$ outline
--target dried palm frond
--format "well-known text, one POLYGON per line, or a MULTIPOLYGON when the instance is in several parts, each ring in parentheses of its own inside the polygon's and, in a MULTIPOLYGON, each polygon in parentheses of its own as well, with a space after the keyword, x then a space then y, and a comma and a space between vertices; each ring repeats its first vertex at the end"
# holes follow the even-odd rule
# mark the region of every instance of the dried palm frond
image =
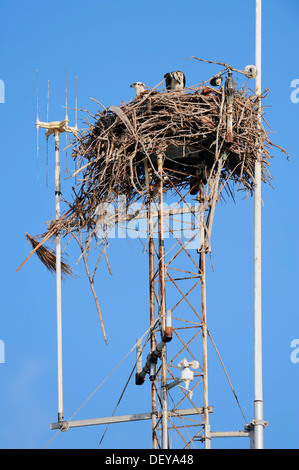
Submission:
MULTIPOLYGON (((50 272, 56 272, 56 256, 54 251, 48 248, 43 245, 41 245, 35 252, 40 260, 46 267, 50 272)), ((61 269, 62 277, 69 276, 75 277, 71 267, 64 261, 62 259, 61 265, 61 269)), ((25 233, 26 238, 31 245, 34 250, 38 246, 39 242, 34 238, 27 233, 25 233)))

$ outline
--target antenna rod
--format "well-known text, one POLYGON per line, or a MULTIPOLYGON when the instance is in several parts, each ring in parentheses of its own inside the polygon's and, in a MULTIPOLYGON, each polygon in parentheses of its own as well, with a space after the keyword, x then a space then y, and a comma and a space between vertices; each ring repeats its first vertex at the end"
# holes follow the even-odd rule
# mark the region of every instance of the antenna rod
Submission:
POLYGON ((49 79, 48 81, 47 96, 47 122, 49 122, 49 79))
MULTIPOLYGON (((58 422, 63 422, 63 382, 62 359, 62 318, 61 295, 61 239, 60 232, 58 229, 56 237, 56 282, 57 304, 57 363, 58 371, 57 369, 58 379, 58 422)), ((60 219, 60 204, 61 186, 60 165, 59 142, 59 131, 55 130, 54 134, 55 140, 55 195, 56 217, 56 221, 60 219)))
MULTIPOLYGON (((67 67, 65 70, 65 79, 66 95, 66 107, 65 105, 66 113, 65 117, 66 121, 68 119, 67 106, 67 67)), ((66 151, 66 172, 68 171, 67 166, 68 168, 67 159, 67 149, 68 145, 67 132, 66 133, 66 145, 65 143, 66 151)))
POLYGON ((65 74, 65 79, 66 95, 66 104, 65 108, 66 110, 66 114, 65 118, 67 119, 68 118, 67 109, 67 69, 66 67, 65 74))
MULTIPOLYGON (((48 83, 47 110, 47 122, 40 122, 38 116, 38 70, 37 72, 37 118, 36 123, 37 131, 40 127, 46 129, 46 137, 48 141, 50 135, 54 134, 55 142, 55 200, 56 222, 58 226, 56 232, 56 288, 57 324, 57 364, 58 386, 58 422, 63 423, 63 385, 62 362, 62 317, 61 294, 61 235, 58 222, 67 216, 67 212, 61 219, 60 214, 61 186, 60 153, 59 144, 60 146, 60 133, 65 132, 70 132, 75 135, 77 135, 77 128, 68 126, 67 107, 66 105, 66 118, 61 121, 48 122, 49 100, 49 80, 48 83)), ((35 248, 17 270, 18 271, 49 236, 50 230, 44 238, 35 248)), ((67 86, 66 88, 66 104, 67 106, 67 86)), ((67 70, 66 72, 66 84, 67 82, 67 70)))
POLYGON ((77 76, 75 77, 76 81, 76 85, 75 98, 75 128, 77 128, 77 76))
POLYGON ((38 119, 38 68, 36 71, 36 81, 37 97, 37 121, 38 119))
MULTIPOLYGON (((39 127, 37 127, 37 179, 38 177, 38 169, 39 151, 39 143, 38 139, 39 133, 39 127)), ((38 112, 38 70, 36 70, 36 83, 37 101, 37 122, 39 121, 38 112)))
MULTIPOLYGON (((46 137, 47 142, 46 159, 46 188, 48 188, 48 137, 46 137)), ((48 81, 47 98, 47 122, 49 122, 49 79, 48 81)))
MULTIPOLYGON (((263 393, 262 370, 262 304, 261 281, 261 153, 259 159, 255 161, 255 183, 254 206, 254 416, 253 439, 253 449, 263 449, 263 433, 264 429, 263 412, 263 393)), ((262 12, 262 0, 256 0, 255 59, 257 71, 257 76, 255 82, 255 93, 258 98, 259 118, 261 123, 261 70, 262 66, 261 59, 261 34, 262 12)))

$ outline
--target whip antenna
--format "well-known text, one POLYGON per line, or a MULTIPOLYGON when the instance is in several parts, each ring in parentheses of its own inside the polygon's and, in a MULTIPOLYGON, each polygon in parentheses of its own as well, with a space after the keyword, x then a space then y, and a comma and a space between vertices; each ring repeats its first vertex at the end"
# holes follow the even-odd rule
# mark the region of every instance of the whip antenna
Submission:
MULTIPOLYGON (((75 90, 75 129, 77 129, 77 75, 75 78, 76 83, 75 90)), ((77 176, 75 176, 75 185, 77 182, 77 176)), ((76 160, 75 163, 75 172, 77 168, 76 160)))
MULTIPOLYGON (((48 83, 47 106, 47 122, 40 122, 38 116, 38 74, 37 76, 37 118, 36 125, 37 129, 42 128, 46 129, 46 136, 47 140, 52 135, 54 135, 55 143, 55 215, 54 231, 49 230, 48 233, 41 242, 35 244, 35 240, 29 236, 28 239, 33 246, 33 250, 30 255, 18 269, 18 271, 35 251, 48 269, 53 270, 55 264, 56 278, 56 298, 57 320, 57 359, 58 381, 58 422, 63 423, 63 387, 62 364, 62 316, 61 293, 61 283, 62 275, 65 270, 65 266, 62 261, 61 254, 61 235, 60 230, 57 226, 58 222, 64 218, 67 213, 62 217, 60 209, 61 195, 60 151, 59 141, 61 132, 77 134, 77 129, 73 127, 68 126, 67 107, 66 110, 66 115, 64 119, 60 121, 55 121, 49 122, 49 80, 48 83), (56 237, 56 250, 55 254, 46 249, 42 245, 47 237, 50 233, 56 237)), ((66 88, 66 105, 67 103, 67 86, 66 88)))
MULTIPOLYGON (((48 137, 50 136, 46 135, 47 144, 46 157, 46 188, 48 188, 48 137)), ((49 79, 48 81, 47 98, 47 124, 49 121, 49 79)))
MULTIPOLYGON (((67 107, 67 67, 65 70, 65 80, 66 96, 66 101, 65 105, 66 113, 65 117, 66 123, 66 125, 68 120, 67 107)), ((67 131, 66 134, 66 152, 66 172, 68 171, 67 166, 67 152, 68 142, 67 131)))
MULTIPOLYGON (((36 84, 37 102, 37 116, 36 123, 37 125, 39 121, 38 114, 38 70, 36 70, 36 84)), ((38 166, 39 148, 38 136, 39 130, 39 126, 37 126, 37 179, 38 177, 38 166)))
POLYGON ((77 75, 75 78, 76 82, 75 93, 75 128, 77 128, 77 75))

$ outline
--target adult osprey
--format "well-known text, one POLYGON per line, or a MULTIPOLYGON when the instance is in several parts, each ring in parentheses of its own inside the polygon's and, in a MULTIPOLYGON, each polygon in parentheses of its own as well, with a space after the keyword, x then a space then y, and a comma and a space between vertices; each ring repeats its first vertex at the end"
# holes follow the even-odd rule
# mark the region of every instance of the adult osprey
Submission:
POLYGON ((245 74, 247 78, 256 78, 257 74, 257 68, 253 65, 247 65, 244 69, 244 74, 245 74))
POLYGON ((166 73, 164 76, 167 90, 172 90, 176 91, 183 90, 185 86, 185 76, 183 72, 179 71, 172 71, 174 72, 166 73))
POLYGON ((134 82, 130 87, 134 88, 136 92, 136 96, 137 98, 140 94, 145 92, 146 90, 144 83, 140 82, 134 82))
POLYGON ((220 86, 222 84, 223 78, 221 75, 217 75, 213 77, 210 81, 210 85, 215 86, 220 86))

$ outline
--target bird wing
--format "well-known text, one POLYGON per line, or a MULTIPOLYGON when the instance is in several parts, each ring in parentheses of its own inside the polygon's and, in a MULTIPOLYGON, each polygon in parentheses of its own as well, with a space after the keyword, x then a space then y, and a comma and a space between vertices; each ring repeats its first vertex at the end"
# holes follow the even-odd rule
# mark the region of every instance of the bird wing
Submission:
POLYGON ((165 80, 166 89, 169 89, 167 90, 171 89, 171 86, 172 78, 170 73, 166 73, 164 76, 165 80))

